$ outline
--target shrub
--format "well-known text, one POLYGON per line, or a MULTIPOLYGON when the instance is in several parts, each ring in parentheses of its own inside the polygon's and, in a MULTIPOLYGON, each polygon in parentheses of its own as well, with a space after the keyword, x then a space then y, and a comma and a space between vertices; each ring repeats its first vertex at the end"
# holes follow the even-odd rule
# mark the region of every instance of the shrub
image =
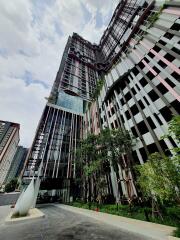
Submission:
POLYGON ((180 237, 180 224, 174 232, 174 236, 176 237, 180 237))
POLYGON ((5 185, 5 192, 11 192, 15 190, 18 182, 19 181, 15 178, 16 179, 13 179, 8 183, 5 185))

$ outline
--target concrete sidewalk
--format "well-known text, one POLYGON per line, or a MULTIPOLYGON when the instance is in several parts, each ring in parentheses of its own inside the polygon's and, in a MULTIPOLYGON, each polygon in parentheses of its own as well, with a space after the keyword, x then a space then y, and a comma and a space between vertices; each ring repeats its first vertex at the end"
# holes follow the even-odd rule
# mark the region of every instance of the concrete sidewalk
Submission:
POLYGON ((61 204, 53 204, 57 207, 76 213, 82 214, 82 215, 90 217, 102 222, 119 228, 123 230, 125 230, 129 232, 137 233, 146 237, 153 238, 151 239, 158 240, 168 240, 168 236, 172 235, 172 232, 176 229, 173 227, 163 225, 133 219, 114 215, 85 209, 70 206, 61 204))

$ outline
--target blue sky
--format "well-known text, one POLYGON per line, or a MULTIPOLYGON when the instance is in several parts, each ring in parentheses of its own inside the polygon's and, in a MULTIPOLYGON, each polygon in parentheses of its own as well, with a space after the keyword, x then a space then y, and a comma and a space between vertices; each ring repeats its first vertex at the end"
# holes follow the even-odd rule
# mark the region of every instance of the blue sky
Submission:
POLYGON ((50 90, 58 70, 61 58, 68 36, 75 32, 81 35, 88 40, 92 42, 98 43, 102 34, 106 27, 119 0, 25 0, 1 0, 0 17, 0 34, 1 38, 0 43, 0 119, 16 122, 20 123, 21 127, 20 132, 20 144, 30 148, 34 136, 37 125, 46 102, 45 98, 49 95, 50 90))

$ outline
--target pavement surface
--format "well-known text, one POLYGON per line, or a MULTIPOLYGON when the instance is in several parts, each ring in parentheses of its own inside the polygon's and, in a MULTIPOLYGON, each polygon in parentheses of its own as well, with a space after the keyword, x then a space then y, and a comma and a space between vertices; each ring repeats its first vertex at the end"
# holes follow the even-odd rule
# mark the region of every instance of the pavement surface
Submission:
POLYGON ((11 192, 13 193, 0 193, 0 206, 13 204, 16 203, 16 202, 18 198, 20 193, 18 192, 19 193, 15 192, 11 192))
POLYGON ((106 224, 116 227, 124 231, 128 231, 135 234, 141 234, 142 237, 143 235, 146 240, 148 236, 150 239, 161 240, 167 240, 168 236, 172 235, 173 232, 176 228, 169 226, 142 221, 130 218, 123 217, 115 215, 100 212, 96 212, 91 210, 84 209, 70 206, 61 204, 55 205, 63 210, 67 210, 72 212, 75 213, 81 214, 88 217, 94 218, 94 219, 106 224))
POLYGON ((46 204, 48 205, 40 205, 38 208, 46 215, 45 218, 33 220, 27 221, 29 222, 10 224, 12 225, 6 225, 4 222, 5 217, 8 215, 11 210, 9 206, 0 206, 0 240, 96 240, 151 240, 151 238, 128 232, 121 229, 117 227, 104 223, 95 219, 91 217, 85 216, 62 208, 58 205, 46 204))

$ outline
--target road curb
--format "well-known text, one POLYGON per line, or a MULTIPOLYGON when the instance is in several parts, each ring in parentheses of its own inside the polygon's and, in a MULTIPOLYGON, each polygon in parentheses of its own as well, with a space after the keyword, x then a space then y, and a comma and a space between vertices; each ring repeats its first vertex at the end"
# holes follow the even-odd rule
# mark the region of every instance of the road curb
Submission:
POLYGON ((44 216, 46 215, 39 210, 40 209, 34 208, 32 209, 30 209, 29 212, 28 216, 20 217, 16 218, 12 218, 13 212, 12 212, 7 216, 5 220, 5 224, 13 224, 23 222, 28 222, 26 221, 37 219, 46 217, 44 216))

